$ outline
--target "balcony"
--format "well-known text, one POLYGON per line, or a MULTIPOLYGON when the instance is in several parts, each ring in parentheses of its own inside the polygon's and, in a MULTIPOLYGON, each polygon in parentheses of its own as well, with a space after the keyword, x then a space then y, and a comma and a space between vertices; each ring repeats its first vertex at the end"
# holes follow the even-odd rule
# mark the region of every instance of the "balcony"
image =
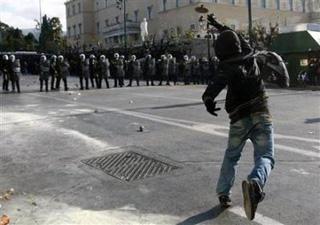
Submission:
MULTIPOLYGON (((105 38, 109 38, 111 37, 124 35, 124 24, 122 23, 118 23, 120 24, 114 24, 107 27, 103 28, 102 33, 104 37, 105 38)), ((139 22, 135 22, 127 21, 126 25, 127 29, 127 35, 134 34, 139 34, 140 32, 140 24, 139 22)))

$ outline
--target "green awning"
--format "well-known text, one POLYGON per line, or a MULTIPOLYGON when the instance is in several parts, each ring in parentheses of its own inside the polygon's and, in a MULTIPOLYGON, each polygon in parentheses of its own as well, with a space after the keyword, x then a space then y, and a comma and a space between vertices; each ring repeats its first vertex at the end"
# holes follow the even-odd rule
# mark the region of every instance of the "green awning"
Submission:
POLYGON ((276 37, 271 46, 271 50, 276 52, 280 54, 299 53, 304 53, 309 51, 310 48, 313 51, 320 51, 320 32, 314 31, 298 31, 300 32, 296 32, 286 33, 280 34, 276 37))

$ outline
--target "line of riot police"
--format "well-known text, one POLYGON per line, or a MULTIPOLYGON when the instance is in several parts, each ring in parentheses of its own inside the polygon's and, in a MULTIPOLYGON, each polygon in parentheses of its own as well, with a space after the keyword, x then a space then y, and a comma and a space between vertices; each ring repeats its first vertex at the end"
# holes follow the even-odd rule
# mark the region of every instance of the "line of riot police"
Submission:
MULTIPOLYGON (((108 79, 114 79, 113 87, 121 87, 125 86, 125 77, 129 82, 127 87, 131 87, 135 80, 136 86, 140 86, 140 81, 145 80, 147 86, 154 86, 157 80, 160 87, 162 84, 169 85, 175 85, 179 82, 183 82, 185 85, 194 84, 208 84, 214 75, 217 62, 215 58, 209 60, 205 58, 198 59, 194 56, 185 55, 179 63, 172 54, 161 55, 160 59, 155 59, 150 53, 144 57, 139 59, 134 55, 129 56, 127 59, 122 55, 115 53, 113 57, 107 58, 104 54, 97 57, 93 54, 90 55, 80 54, 77 61, 76 72, 79 78, 80 90, 95 88, 102 88, 105 82, 106 89, 111 87, 108 79)), ((70 74, 70 65, 67 59, 62 55, 51 55, 48 60, 46 54, 40 55, 39 70, 40 91, 49 91, 49 85, 51 90, 60 90, 60 83, 63 81, 65 91, 69 90, 67 79, 70 74)), ((13 55, 8 56, 4 55, 1 62, 0 71, 3 75, 3 91, 9 91, 9 80, 12 84, 12 91, 16 90, 20 93, 20 78, 21 70, 20 61, 13 55)))

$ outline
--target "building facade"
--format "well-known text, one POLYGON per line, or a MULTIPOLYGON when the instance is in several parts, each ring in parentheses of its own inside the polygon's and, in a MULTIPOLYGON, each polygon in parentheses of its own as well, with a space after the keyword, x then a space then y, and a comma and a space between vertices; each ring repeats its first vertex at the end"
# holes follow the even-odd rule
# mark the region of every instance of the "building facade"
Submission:
MULTIPOLYGON (((124 12, 122 4, 118 4, 116 0, 70 0, 65 3, 67 18, 67 40, 70 45, 76 47, 112 47, 121 45, 124 40, 124 18, 126 18, 126 33, 129 46, 141 43, 140 38, 140 24, 144 17, 148 20, 148 24, 149 34, 159 40, 170 33, 181 34, 190 30, 196 31, 200 29, 199 19, 200 15, 194 9, 202 4, 217 16, 221 21, 237 30, 246 30, 248 26, 248 11, 247 0, 126 0, 126 12, 124 12)), ((253 23, 261 24, 267 26, 271 23, 278 23, 282 28, 293 24, 304 23, 320 22, 319 0, 252 0, 253 23)))

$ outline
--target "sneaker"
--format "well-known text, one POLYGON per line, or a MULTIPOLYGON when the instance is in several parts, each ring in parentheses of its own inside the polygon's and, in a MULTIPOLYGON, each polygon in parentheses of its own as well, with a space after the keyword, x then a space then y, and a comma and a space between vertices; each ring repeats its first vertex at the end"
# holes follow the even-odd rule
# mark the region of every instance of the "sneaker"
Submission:
POLYGON ((251 180, 250 182, 246 181, 243 181, 242 184, 243 198, 244 204, 244 208, 246 215, 249 220, 253 220, 255 216, 255 213, 257 209, 258 205, 264 198, 265 194, 262 190, 260 186, 255 180, 251 180))
POLYGON ((223 195, 219 196, 219 201, 222 208, 227 208, 231 206, 232 206, 232 202, 229 196, 227 195, 223 195))

